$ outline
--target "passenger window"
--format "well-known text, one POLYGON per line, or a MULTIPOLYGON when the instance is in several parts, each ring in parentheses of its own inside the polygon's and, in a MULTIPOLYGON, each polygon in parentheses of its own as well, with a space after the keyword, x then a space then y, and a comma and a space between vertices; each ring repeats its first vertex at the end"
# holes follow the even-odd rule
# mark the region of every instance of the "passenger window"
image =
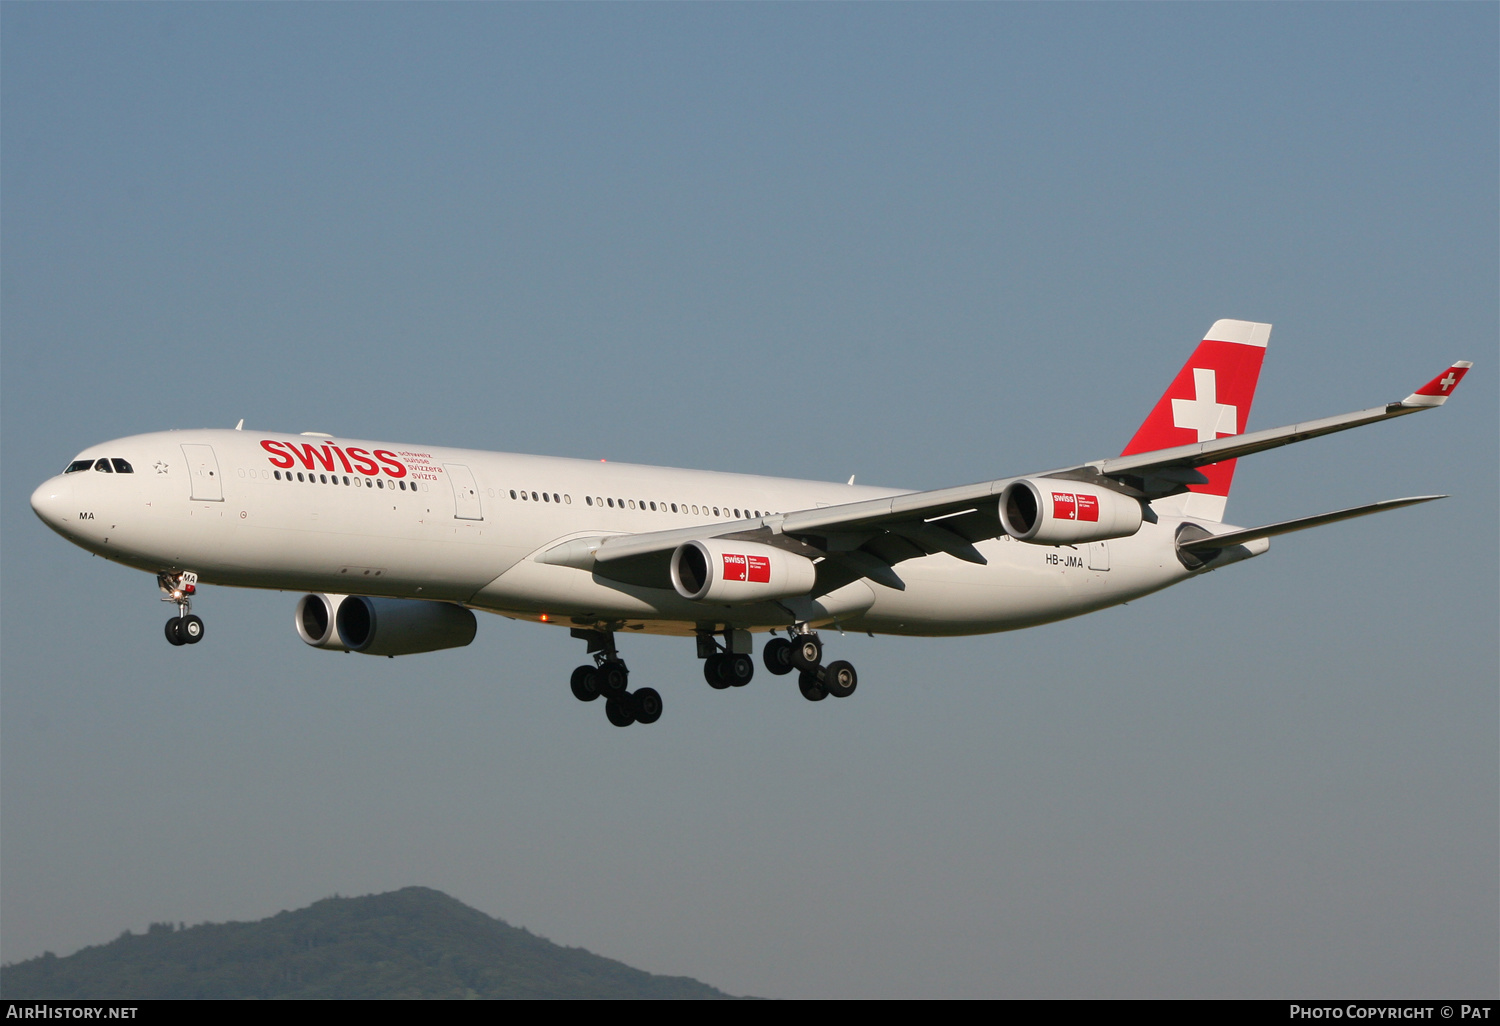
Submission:
POLYGON ((549 493, 544 493, 541 494, 544 502, 550 502, 551 500, 549 493))
POLYGON ((94 463, 94 470, 112 474, 113 472, 108 460, 104 458, 100 458, 94 463))
POLYGON ((509 492, 512 501, 517 499, 517 494, 516 490, 512 489, 509 492))
POLYGON ((571 498, 570 494, 565 493, 563 496, 564 502, 566 504, 571 504, 571 498))
POLYGON ((280 470, 274 470, 273 473, 275 480, 281 480, 281 474, 280 470))
POLYGON ((349 476, 345 475, 342 479, 345 486, 350 486, 350 480, 349 476))
POLYGON ((126 460, 112 457, 111 462, 114 468, 115 472, 124 474, 133 473, 133 468, 126 460))
POLYGON ((377 479, 377 487, 384 489, 384 484, 383 479, 377 479))

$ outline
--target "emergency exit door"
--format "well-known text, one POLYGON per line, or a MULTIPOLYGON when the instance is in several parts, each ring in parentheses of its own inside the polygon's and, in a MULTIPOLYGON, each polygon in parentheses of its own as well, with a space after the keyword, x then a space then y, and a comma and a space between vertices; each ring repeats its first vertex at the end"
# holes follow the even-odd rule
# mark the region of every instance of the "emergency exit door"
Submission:
POLYGON ((466 465, 443 464, 454 493, 456 509, 455 519, 460 519, 480 521, 483 517, 480 496, 472 472, 466 465))
POLYGON ((213 446, 206 444, 181 444, 181 448, 186 460, 191 489, 191 498, 196 501, 223 501, 222 482, 213 446))

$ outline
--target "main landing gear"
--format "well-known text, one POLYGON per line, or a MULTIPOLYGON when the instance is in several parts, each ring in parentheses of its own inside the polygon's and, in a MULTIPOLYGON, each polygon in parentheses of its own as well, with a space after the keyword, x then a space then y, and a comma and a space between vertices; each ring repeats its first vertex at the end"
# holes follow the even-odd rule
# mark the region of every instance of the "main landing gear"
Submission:
MULTIPOLYGON (((576 667, 569 682, 573 695, 581 702, 592 702, 604 697, 606 718, 616 726, 654 722, 662 716, 662 697, 653 688, 628 689, 629 671, 615 648, 614 631, 574 628, 571 636, 586 642, 593 662, 576 667)), ((768 671, 779 676, 796 672, 800 693, 810 701, 820 701, 828 696, 847 697, 856 690, 858 678, 854 666, 843 659, 822 665, 823 647, 818 635, 801 624, 789 628, 787 637, 772 637, 763 648, 763 662, 768 671)), ((706 628, 697 634, 698 657, 704 660, 704 677, 712 688, 719 690, 748 685, 755 671, 750 631, 731 628, 718 632, 706 628)))
POLYGON ((197 574, 185 571, 179 573, 163 572, 158 575, 158 586, 164 594, 161 601, 176 603, 180 614, 168 620, 165 626, 165 638, 174 646, 199 643, 204 635, 204 622, 200 617, 190 614, 191 598, 196 592, 197 574))
POLYGON ((768 670, 774 674, 783 675, 794 671, 798 671, 798 686, 803 697, 810 701, 820 701, 827 696, 844 697, 852 695, 857 686, 857 674, 852 664, 843 660, 834 661, 826 666, 821 665, 823 647, 817 634, 795 626, 789 630, 787 638, 774 638, 767 642, 763 652, 763 659, 768 670))
POLYGON ((588 651, 594 660, 593 665, 581 665, 573 671, 570 683, 574 697, 583 702, 591 702, 601 697, 605 699, 605 716, 614 726, 625 727, 638 722, 644 724, 654 723, 662 714, 662 699, 657 691, 649 687, 628 691, 628 669, 616 650, 612 631, 598 631, 574 628, 571 636, 588 642, 588 651))

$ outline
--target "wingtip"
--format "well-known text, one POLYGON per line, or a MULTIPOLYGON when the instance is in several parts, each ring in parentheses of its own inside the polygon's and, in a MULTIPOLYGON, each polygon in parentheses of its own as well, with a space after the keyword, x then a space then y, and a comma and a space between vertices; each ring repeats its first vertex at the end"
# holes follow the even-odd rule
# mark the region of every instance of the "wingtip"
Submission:
POLYGON ((1434 407, 1443 405, 1472 366, 1472 361, 1455 361, 1443 372, 1401 401, 1400 405, 1408 407, 1434 407))

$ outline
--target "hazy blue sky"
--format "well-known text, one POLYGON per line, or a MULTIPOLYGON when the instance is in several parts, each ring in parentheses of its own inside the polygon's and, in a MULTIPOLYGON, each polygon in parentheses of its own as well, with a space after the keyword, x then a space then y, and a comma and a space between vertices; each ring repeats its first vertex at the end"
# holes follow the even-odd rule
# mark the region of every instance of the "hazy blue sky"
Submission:
POLYGON ((66 953, 152 921, 254 919, 323 897, 423 884, 567 944, 739 992, 776 996, 1470 996, 1500 989, 1500 706, 1497 682, 1498 7, 1494 4, 1014 5, 188 5, 7 3, 0 7, 0 542, 0 958, 66 953), (1209 324, 1224 316, 1276 324, 1250 426, 1263 428, 1397 399, 1459 357, 1477 365, 1448 409, 1242 460, 1228 516, 1249 525, 1395 496, 1450 491, 1448 501, 1277 540, 1268 555, 1126 607, 1023 633, 947 641, 824 637, 862 673, 855 699, 812 705, 764 671, 745 690, 711 692, 687 640, 631 639, 632 678, 664 692, 662 723, 618 731, 566 689, 583 648, 563 631, 486 616, 470 649, 389 661, 314 652, 293 633, 293 594, 205 589, 206 643, 170 650, 153 580, 74 549, 33 518, 26 497, 86 444, 164 427, 246 426, 919 487, 961 483, 1116 454, 1209 324))

